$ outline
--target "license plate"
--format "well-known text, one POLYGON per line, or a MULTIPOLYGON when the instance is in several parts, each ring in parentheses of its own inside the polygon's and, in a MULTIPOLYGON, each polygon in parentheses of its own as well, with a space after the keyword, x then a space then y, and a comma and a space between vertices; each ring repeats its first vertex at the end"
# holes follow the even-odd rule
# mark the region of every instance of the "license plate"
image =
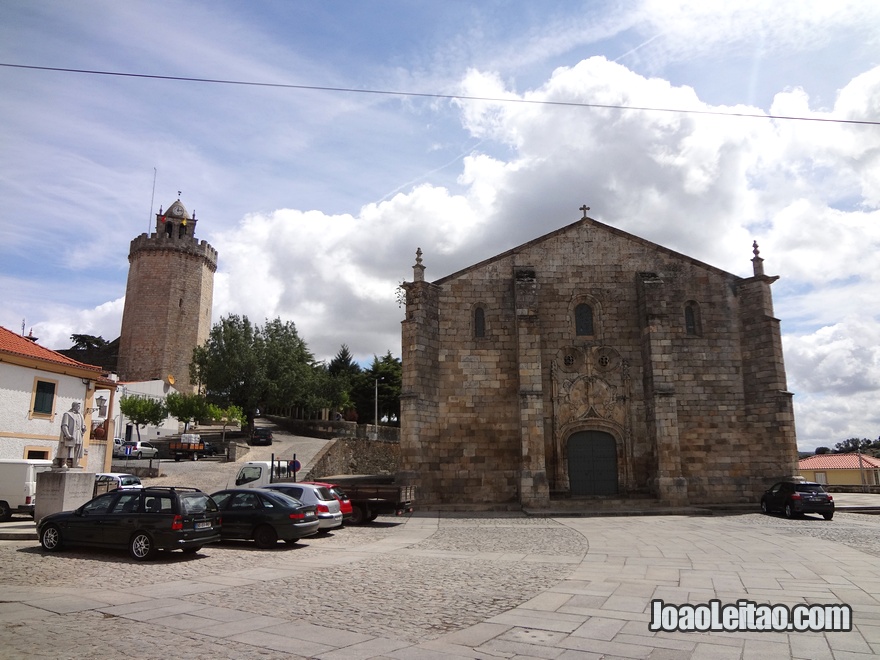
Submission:
POLYGON ((212 525, 211 522, 207 521, 205 522, 197 522, 195 525, 195 529, 210 529, 212 525))

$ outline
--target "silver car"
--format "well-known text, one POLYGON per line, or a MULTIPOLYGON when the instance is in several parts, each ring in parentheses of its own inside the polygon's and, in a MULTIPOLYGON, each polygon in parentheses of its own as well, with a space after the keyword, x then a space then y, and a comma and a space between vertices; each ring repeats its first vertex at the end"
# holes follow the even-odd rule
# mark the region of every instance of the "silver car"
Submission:
POLYGON ((123 444, 122 449, 123 456, 131 458, 157 458, 159 453, 158 448, 150 442, 140 441, 128 441, 123 444))
POLYGON ((143 489, 142 481, 135 475, 125 473, 96 473, 95 494, 99 494, 113 490, 143 489))
POLYGON ((343 523, 343 516, 339 502, 326 487, 309 484, 290 482, 281 482, 265 485, 265 489, 277 490, 286 494, 292 496, 306 504, 315 506, 319 522, 319 530, 323 531, 341 527, 343 523))

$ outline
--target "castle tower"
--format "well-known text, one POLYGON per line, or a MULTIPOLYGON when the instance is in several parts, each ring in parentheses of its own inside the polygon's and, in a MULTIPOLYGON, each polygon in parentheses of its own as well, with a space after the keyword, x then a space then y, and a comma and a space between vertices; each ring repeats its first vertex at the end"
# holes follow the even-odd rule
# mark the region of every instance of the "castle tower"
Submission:
POLYGON ((167 212, 160 211, 156 216, 155 233, 140 235, 131 241, 129 257, 130 262, 120 340, 118 370, 123 381, 163 379, 181 392, 193 392, 197 384, 190 383, 189 370, 193 349, 205 343, 210 333, 213 292, 213 278, 217 263, 217 252, 205 241, 195 239, 196 219, 178 199, 169 206, 167 212))

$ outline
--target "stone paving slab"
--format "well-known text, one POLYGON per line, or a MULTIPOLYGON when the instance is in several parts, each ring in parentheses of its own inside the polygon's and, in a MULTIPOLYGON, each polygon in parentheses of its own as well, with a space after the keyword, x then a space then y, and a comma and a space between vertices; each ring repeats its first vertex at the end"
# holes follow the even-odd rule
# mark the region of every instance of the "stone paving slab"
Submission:
POLYGON ((146 658, 319 658, 327 660, 493 658, 688 658, 827 658, 843 660, 880 656, 880 518, 840 513, 833 521, 789 520, 756 514, 724 517, 651 516, 539 519, 516 516, 423 514, 379 519, 379 523, 306 540, 294 550, 259 551, 244 542, 207 547, 191 559, 172 552, 147 565, 134 562, 124 553, 73 549, 57 554, 43 553, 34 542, 0 540, 0 658, 40 657, 87 658, 96 645, 112 654, 146 658), (679 604, 746 599, 761 603, 846 603, 853 606, 853 631, 834 633, 717 633, 651 632, 651 599, 679 604))

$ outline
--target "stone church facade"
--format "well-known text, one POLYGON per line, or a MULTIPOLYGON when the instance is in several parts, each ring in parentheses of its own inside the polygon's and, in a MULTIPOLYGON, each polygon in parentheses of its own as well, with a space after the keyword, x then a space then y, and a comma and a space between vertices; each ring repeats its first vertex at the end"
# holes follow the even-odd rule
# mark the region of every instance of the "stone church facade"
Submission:
POLYGON ((214 274, 217 268, 217 251, 205 241, 195 239, 197 218, 178 199, 156 215, 155 233, 138 235, 130 244, 129 270, 119 346, 118 371, 122 381, 163 380, 182 392, 194 392, 197 384, 190 382, 189 367, 194 349, 207 341, 211 329, 214 274))
POLYGON ((752 276, 744 279, 591 219, 582 220, 434 282, 427 281, 419 250, 412 282, 405 282, 406 316, 402 324, 401 477, 419 484, 421 502, 440 504, 512 504, 541 508, 560 498, 647 498, 671 505, 756 501, 770 480, 796 474, 797 456, 792 396, 786 389, 779 320, 774 317, 770 287, 777 278, 766 276, 755 244, 752 276))

